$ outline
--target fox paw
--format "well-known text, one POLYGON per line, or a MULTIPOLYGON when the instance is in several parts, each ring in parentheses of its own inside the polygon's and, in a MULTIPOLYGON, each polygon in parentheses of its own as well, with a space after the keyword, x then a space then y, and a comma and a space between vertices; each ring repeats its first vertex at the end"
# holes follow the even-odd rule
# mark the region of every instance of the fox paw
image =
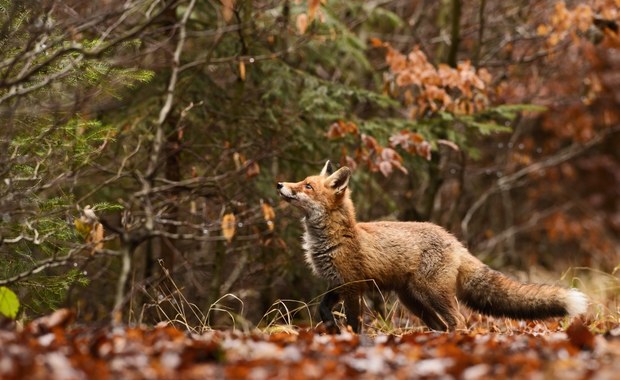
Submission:
POLYGON ((316 327, 316 331, 321 334, 325 334, 336 335, 341 333, 340 329, 336 324, 336 323, 328 321, 328 322, 323 323, 316 327))

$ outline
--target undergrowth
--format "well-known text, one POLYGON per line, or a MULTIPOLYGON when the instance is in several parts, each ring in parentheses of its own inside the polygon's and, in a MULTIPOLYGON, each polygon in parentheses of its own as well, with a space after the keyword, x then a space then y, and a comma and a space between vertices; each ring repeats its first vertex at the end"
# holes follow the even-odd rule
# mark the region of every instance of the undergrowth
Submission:
MULTIPOLYGON (((151 308, 155 309, 163 323, 168 323, 192 333, 200 334, 213 329, 213 322, 216 318, 220 321, 217 325, 222 327, 221 318, 228 320, 227 327, 244 332, 258 331, 266 334, 286 332, 294 335, 301 329, 315 328, 319 333, 325 331, 318 317, 318 306, 325 293, 319 295, 308 302, 289 299, 279 299, 272 304, 256 325, 251 324, 243 315, 244 301, 235 294, 225 294, 211 304, 207 310, 203 310, 188 299, 169 276, 166 285, 159 286, 157 297, 151 296, 151 302, 145 305, 137 322, 140 322, 146 309, 151 308), (239 305, 232 308, 231 303, 239 305)), ((617 297, 620 293, 620 279, 615 272, 607 273, 589 268, 580 267, 571 269, 562 275, 561 280, 563 284, 569 284, 580 289, 591 299, 587 314, 581 317, 584 322, 593 332, 604 333, 620 325, 620 308, 617 297)), ((384 335, 403 335, 408 333, 430 331, 420 320, 399 304, 396 296, 390 293, 385 294, 376 289, 363 298, 363 332, 369 336, 384 335)), ((541 321, 524 321, 484 316, 461 305, 462 323, 459 331, 465 333, 495 333, 510 334, 522 332, 543 334, 566 329, 571 322, 571 318, 558 318, 541 321)), ((344 308, 341 302, 334 309, 334 314, 341 330, 346 330, 344 308)))

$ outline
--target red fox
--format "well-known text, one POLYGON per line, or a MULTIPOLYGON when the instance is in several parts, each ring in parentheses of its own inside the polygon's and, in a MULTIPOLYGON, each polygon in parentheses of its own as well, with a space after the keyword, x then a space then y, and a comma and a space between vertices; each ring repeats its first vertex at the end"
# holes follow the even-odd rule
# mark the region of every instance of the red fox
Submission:
POLYGON ((309 177, 298 183, 280 182, 277 187, 280 197, 304 211, 303 224, 305 228, 303 243, 305 258, 315 274, 329 281, 332 287, 326 294, 319 307, 321 319, 329 329, 335 329, 335 320, 331 309, 343 298, 347 322, 355 333, 360 333, 361 311, 360 298, 371 285, 385 291, 395 291, 403 305, 416 315, 431 329, 441 331, 454 330, 462 319, 457 306, 457 299, 473 309, 484 314, 521 319, 536 319, 583 314, 587 308, 587 297, 578 290, 543 284, 525 284, 511 279, 487 266, 471 254, 455 237, 438 225, 425 222, 376 222, 360 223, 356 221, 354 206, 350 198, 348 187, 351 171, 348 167, 343 167, 334 172, 328 160, 319 175, 309 177))

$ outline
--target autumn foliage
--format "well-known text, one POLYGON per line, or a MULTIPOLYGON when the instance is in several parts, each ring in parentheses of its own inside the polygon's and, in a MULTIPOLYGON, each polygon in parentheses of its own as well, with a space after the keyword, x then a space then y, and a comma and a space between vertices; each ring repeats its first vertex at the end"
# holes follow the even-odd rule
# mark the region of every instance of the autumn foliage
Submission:
POLYGON ((620 357, 620 343, 618 327, 606 330, 601 334, 592 334, 578 319, 565 330, 536 323, 522 324, 508 334, 499 334, 481 329, 451 333, 413 332, 401 335, 360 336, 345 332, 339 335, 326 335, 308 328, 289 329, 270 333, 209 330, 199 334, 189 334, 164 323, 152 328, 134 327, 113 327, 91 328, 71 325, 73 314, 62 308, 50 316, 36 320, 19 329, 6 325, 0 328, 0 352, 3 364, 0 368, 0 377, 4 379, 64 379, 68 378, 111 379, 117 378, 186 379, 221 378, 300 379, 378 377, 409 378, 414 377, 435 378, 446 377, 474 379, 485 378, 548 377, 569 379, 587 377, 613 378, 617 370, 617 361, 620 357))

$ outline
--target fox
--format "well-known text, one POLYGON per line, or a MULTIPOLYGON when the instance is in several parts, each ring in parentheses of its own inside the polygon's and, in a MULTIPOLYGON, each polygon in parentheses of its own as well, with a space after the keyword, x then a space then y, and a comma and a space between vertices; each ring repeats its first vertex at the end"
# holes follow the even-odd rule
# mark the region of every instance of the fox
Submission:
POLYGON ((275 187, 281 198, 303 211, 302 223, 304 228, 302 248, 305 252, 305 260, 314 274, 327 281, 330 287, 319 304, 319 316, 329 332, 338 332, 332 308, 343 300, 346 322, 354 333, 360 333, 362 324, 361 301, 363 294, 372 287, 395 292, 401 304, 433 331, 452 331, 464 325, 464 319, 458 309, 459 302, 482 314, 517 319, 542 319, 585 314, 588 306, 588 297, 577 289, 545 284, 522 283, 492 269, 470 253, 460 241, 441 226, 428 222, 408 222, 390 221, 358 222, 348 186, 352 171, 349 167, 344 166, 335 171, 330 161, 326 161, 319 175, 310 176, 299 182, 278 182, 275 187))

